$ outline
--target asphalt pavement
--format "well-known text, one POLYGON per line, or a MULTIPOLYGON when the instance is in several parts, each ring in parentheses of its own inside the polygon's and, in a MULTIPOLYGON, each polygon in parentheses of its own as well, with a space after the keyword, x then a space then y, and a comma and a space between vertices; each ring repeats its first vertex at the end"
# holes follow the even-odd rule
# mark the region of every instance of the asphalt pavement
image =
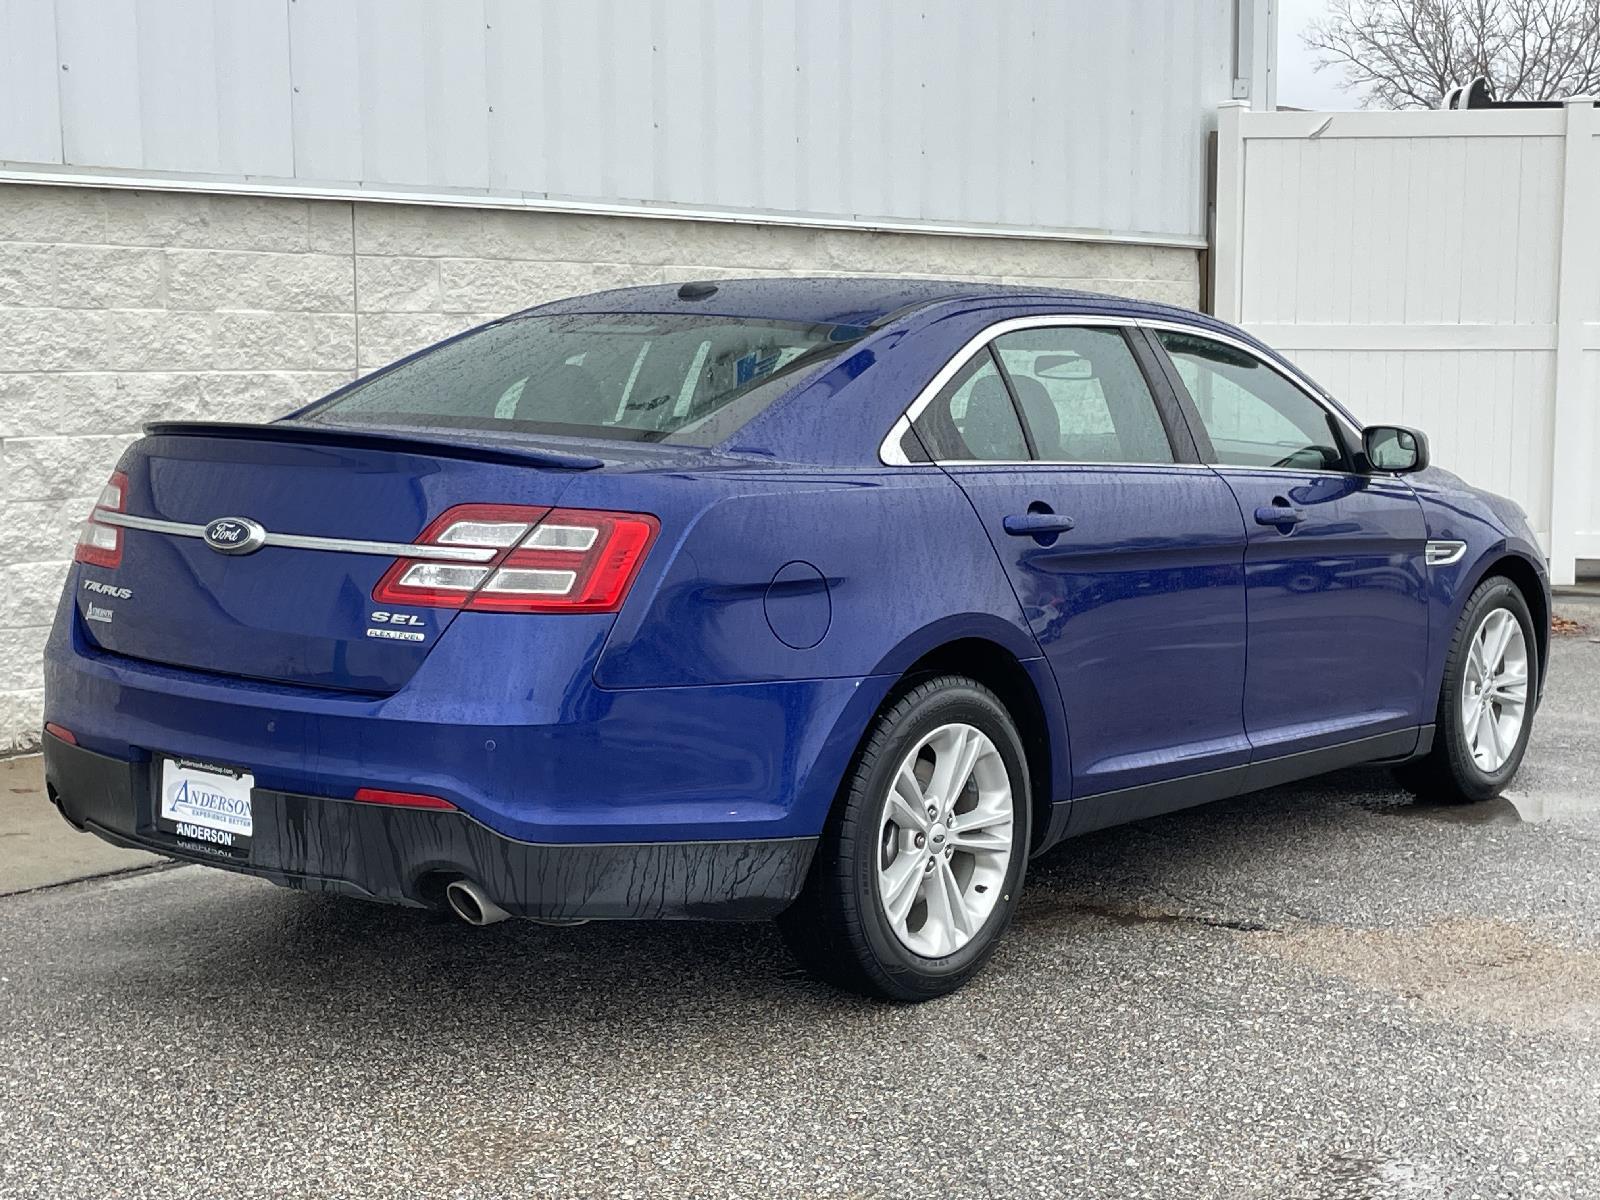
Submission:
POLYGON ((1413 803, 1379 770, 1356 771, 1089 836, 1035 863, 1016 924, 988 971, 957 996, 911 1008, 842 997, 800 976, 766 926, 599 925, 557 930, 510 922, 478 931, 430 914, 297 894, 195 866, 120 874, 0 896, 0 1197, 1057 1196, 1086 1197, 1594 1197, 1600 1184, 1600 632, 1560 638, 1528 761, 1512 797, 1455 811, 1413 803))

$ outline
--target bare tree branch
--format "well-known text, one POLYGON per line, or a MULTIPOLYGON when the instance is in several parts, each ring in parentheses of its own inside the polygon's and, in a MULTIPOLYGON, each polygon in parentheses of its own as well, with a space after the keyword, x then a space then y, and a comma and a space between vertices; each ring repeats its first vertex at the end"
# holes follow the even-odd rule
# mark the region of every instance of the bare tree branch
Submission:
POLYGON ((1449 89, 1484 74, 1499 99, 1551 100, 1600 90, 1600 0, 1328 0, 1326 16, 1310 24, 1302 40, 1316 55, 1316 69, 1339 71, 1344 85, 1370 107, 1433 107, 1449 89))

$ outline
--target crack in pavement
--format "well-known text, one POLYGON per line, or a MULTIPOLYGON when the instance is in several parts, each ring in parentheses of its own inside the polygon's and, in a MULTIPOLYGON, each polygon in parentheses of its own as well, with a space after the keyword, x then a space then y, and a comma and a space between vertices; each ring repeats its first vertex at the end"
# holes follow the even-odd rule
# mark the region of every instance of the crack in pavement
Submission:
POLYGON ((1055 911, 1081 913, 1102 918, 1121 925, 1156 924, 1190 924, 1249 933, 1284 932, 1285 928, 1258 921, 1154 908, 1138 905, 1118 905, 1078 901, 1062 901, 1055 911))
POLYGON ((166 861, 110 870, 24 888, 0 892, 0 900, 18 897, 67 888, 83 884, 164 872, 195 864, 176 861, 166 861))

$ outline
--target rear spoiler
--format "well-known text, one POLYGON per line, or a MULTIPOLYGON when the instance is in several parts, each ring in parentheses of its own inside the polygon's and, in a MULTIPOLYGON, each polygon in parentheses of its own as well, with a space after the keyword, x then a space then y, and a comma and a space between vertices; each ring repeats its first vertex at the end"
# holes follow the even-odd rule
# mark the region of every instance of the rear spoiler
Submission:
POLYGON ((353 447, 459 458, 517 466, 529 466, 575 470, 591 470, 605 466, 601 458, 491 440, 466 440, 419 433, 288 422, 258 423, 241 422, 173 421, 147 423, 143 432, 155 437, 204 437, 312 445, 353 447))

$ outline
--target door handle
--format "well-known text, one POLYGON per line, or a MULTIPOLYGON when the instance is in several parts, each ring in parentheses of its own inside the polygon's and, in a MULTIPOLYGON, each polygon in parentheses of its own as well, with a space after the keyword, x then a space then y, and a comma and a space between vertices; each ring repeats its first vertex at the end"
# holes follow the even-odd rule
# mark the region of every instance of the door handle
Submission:
POLYGON ((1008 515, 1003 518, 1003 528, 1007 534, 1015 536, 1044 536, 1058 534, 1070 531, 1075 527, 1075 520, 1068 516, 1056 513, 1031 511, 1026 513, 1008 515))
POLYGON ((1287 532, 1294 526, 1304 521, 1305 515, 1302 510, 1294 507, 1284 497, 1275 497, 1272 504, 1257 507, 1254 514, 1255 522, 1261 525, 1277 527, 1282 532, 1287 532))

